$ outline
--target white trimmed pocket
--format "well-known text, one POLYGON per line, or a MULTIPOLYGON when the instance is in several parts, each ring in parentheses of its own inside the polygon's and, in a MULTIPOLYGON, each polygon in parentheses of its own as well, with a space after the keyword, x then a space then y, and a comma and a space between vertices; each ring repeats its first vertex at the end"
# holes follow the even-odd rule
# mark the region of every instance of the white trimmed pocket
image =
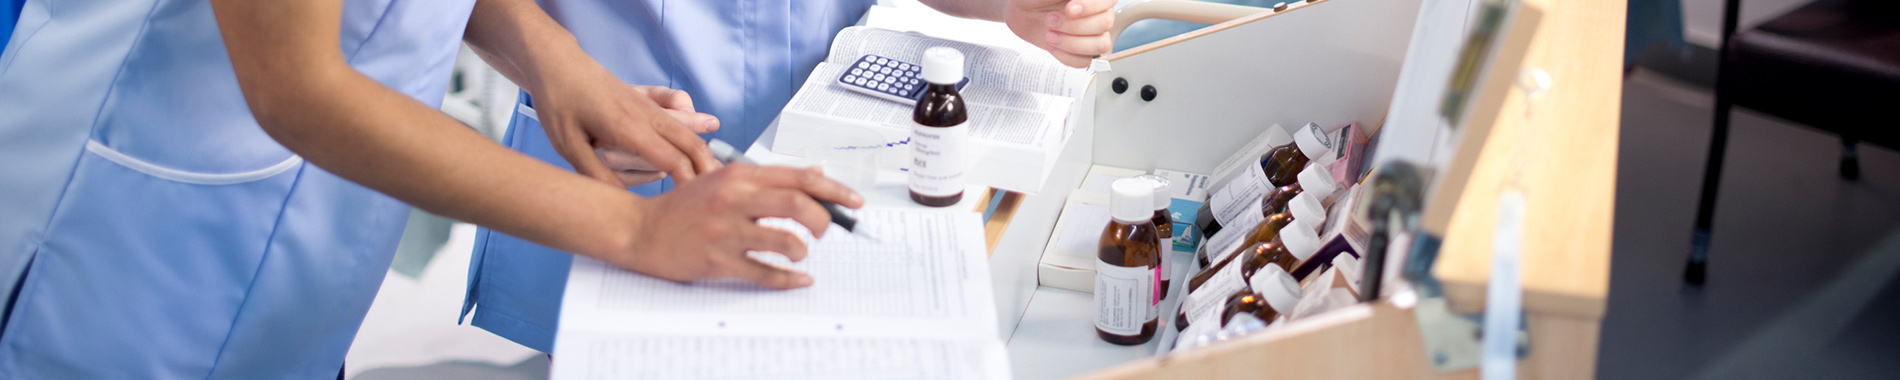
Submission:
POLYGON ((95 140, 88 140, 85 149, 99 157, 136 171, 155 177, 178 182, 203 185, 225 185, 249 182, 274 176, 297 167, 304 161, 300 156, 293 155, 280 162, 260 169, 230 173, 204 173, 175 169, 148 162, 122 153, 95 140))

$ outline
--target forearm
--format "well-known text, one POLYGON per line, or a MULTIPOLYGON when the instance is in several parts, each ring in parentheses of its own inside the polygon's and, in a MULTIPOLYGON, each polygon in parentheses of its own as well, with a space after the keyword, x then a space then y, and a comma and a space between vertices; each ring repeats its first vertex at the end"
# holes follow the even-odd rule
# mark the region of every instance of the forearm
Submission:
POLYGON ((943 13, 957 17, 1004 22, 1004 9, 1009 0, 920 0, 925 4, 943 13))
POLYGON ((258 103, 298 105, 254 110, 259 122, 275 139, 312 163, 342 177, 445 217, 470 222, 560 249, 596 257, 623 249, 629 242, 614 240, 625 231, 603 230, 624 225, 627 217, 602 210, 631 211, 642 200, 628 193, 515 153, 469 130, 443 114, 346 68, 340 72, 300 76, 299 91, 279 91, 246 98, 272 98, 258 103))
POLYGON ((600 256, 628 246, 625 234, 603 229, 639 227, 609 222, 620 211, 631 212, 645 202, 624 192, 516 154, 484 138, 437 111, 362 75, 347 64, 337 42, 342 0, 278 2, 247 0, 213 0, 213 9, 244 99, 261 128, 285 147, 334 174, 432 212, 483 225, 559 249, 600 256))
POLYGON ((552 19, 533 0, 477 0, 464 35, 464 40, 486 61, 505 76, 533 94, 540 94, 551 91, 550 87, 562 85, 562 81, 589 78, 612 77, 607 71, 581 49, 573 35, 552 19))

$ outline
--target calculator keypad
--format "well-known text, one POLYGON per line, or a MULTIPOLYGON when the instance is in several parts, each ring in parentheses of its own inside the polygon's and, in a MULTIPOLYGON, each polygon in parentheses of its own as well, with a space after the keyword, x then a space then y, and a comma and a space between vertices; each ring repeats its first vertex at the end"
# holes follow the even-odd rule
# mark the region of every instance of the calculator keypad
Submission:
POLYGON ((921 91, 921 66, 874 55, 862 56, 840 80, 844 83, 908 99, 914 99, 914 95, 921 91))

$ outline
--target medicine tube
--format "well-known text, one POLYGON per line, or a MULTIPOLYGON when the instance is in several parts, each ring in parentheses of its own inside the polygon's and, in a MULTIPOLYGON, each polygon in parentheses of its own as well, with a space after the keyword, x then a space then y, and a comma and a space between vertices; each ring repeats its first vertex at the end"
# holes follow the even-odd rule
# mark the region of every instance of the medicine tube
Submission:
POLYGON ((934 207, 946 207, 959 203, 964 191, 964 173, 968 164, 967 149, 967 107, 954 85, 963 78, 964 56, 958 50, 948 47, 932 47, 924 52, 923 73, 927 86, 913 113, 912 137, 910 143, 913 161, 909 169, 909 192, 912 200, 922 205, 934 207))
POLYGON ((1126 178, 1111 183, 1110 221, 1105 228, 1099 241, 1094 293, 1094 301, 1096 310, 1095 325, 1099 337, 1107 342, 1120 345, 1138 345, 1151 340, 1156 333, 1159 310, 1159 273, 1156 269, 1161 258, 1156 227, 1151 220, 1154 189, 1152 182, 1140 179, 1126 178))
POLYGON ((1173 240, 1174 232, 1172 215, 1168 208, 1171 203, 1170 181, 1163 176, 1148 174, 1138 176, 1133 178, 1146 180, 1154 184, 1152 222, 1156 228, 1159 239, 1159 256, 1157 270, 1160 281, 1159 295, 1163 301, 1170 295, 1172 275, 1168 268, 1169 255, 1173 250, 1173 240))

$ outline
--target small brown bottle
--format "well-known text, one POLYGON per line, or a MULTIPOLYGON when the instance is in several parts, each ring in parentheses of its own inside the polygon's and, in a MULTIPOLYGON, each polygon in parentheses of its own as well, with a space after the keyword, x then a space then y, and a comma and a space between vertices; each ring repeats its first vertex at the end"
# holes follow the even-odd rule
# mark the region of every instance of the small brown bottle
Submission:
POLYGON ((1158 262, 1160 258, 1157 229, 1151 220, 1153 187, 1150 181, 1128 178, 1111 183, 1110 223, 1106 226, 1100 239, 1096 266, 1094 297, 1096 310, 1095 325, 1099 337, 1107 342, 1120 345, 1135 345, 1145 343, 1153 338, 1158 324, 1159 287, 1158 262))
POLYGON ((1283 211, 1268 217, 1255 229, 1242 245, 1242 250, 1227 254, 1231 256, 1236 256, 1243 252, 1246 247, 1252 247, 1259 244, 1277 240, 1286 226, 1293 225, 1297 219, 1291 212, 1283 211))
POLYGON ((963 78, 964 56, 958 50, 948 47, 932 47, 924 52, 923 76, 928 85, 913 111, 913 133, 909 143, 912 149, 912 164, 909 169, 909 193, 912 200, 922 205, 934 207, 947 207, 959 202, 964 190, 964 174, 967 164, 967 107, 954 85, 963 78))
POLYGON ((1279 236, 1270 241, 1257 244, 1244 253, 1235 255, 1224 265, 1229 273, 1218 273, 1201 283, 1203 289, 1192 289, 1197 284, 1190 282, 1191 291, 1188 299, 1183 301, 1182 312, 1176 319, 1177 324, 1184 325, 1198 317, 1197 313, 1206 313, 1226 296, 1246 288, 1253 277, 1266 268, 1275 268, 1280 271, 1291 273, 1307 263, 1319 249, 1318 240, 1312 233, 1298 228, 1282 228, 1279 236))
POLYGON ((1295 182, 1297 174, 1306 167, 1308 162, 1319 159, 1332 151, 1330 138, 1317 123, 1309 123, 1294 133, 1294 143, 1274 148, 1262 155, 1261 164, 1269 182, 1276 187, 1289 185, 1295 182))
POLYGON ((1160 287, 1159 291, 1161 299, 1165 300, 1170 294, 1172 275, 1168 268, 1169 257, 1173 250, 1173 240, 1174 232, 1172 215, 1169 209, 1172 199, 1169 190, 1171 185, 1169 180, 1159 175, 1145 174, 1133 178, 1147 180, 1154 184, 1152 222, 1158 231, 1160 256, 1158 263, 1157 270, 1160 280, 1160 287))
POLYGON ((1204 278, 1196 276, 1200 282, 1190 282, 1190 293, 1188 299, 1184 300, 1175 321, 1178 329, 1184 329, 1193 321, 1205 314, 1218 311, 1223 301, 1233 294, 1245 290, 1250 278, 1262 268, 1264 263, 1285 263, 1291 265, 1296 262, 1287 251, 1282 241, 1276 239, 1251 246, 1243 253, 1232 255, 1222 262, 1215 274, 1204 278))
POLYGON ((1243 313, 1251 314, 1265 323, 1272 324, 1279 316, 1291 314, 1300 299, 1300 284, 1296 283, 1288 273, 1275 267, 1270 267, 1250 279, 1250 292, 1234 295, 1228 299, 1221 313, 1220 322, 1224 327, 1234 316, 1243 313))
MULTIPOLYGON (((1261 205, 1261 215, 1270 216, 1287 211, 1288 202, 1303 191, 1302 184, 1296 183, 1270 189, 1263 199, 1261 205)), ((1209 268, 1212 264, 1213 254, 1216 258, 1220 252, 1215 252, 1219 247, 1209 247, 1211 249, 1197 250, 1195 258, 1202 268, 1209 268)), ((1258 242, 1272 239, 1254 239, 1240 246, 1244 248, 1258 242)), ((1268 224, 1263 221, 1255 230, 1268 224)), ((1272 227, 1276 231, 1281 227, 1272 227)))

